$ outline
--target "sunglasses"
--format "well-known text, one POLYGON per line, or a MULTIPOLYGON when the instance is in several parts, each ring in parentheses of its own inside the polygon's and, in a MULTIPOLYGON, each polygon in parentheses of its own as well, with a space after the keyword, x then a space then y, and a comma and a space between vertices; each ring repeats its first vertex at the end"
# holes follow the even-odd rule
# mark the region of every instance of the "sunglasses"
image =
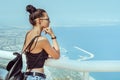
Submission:
POLYGON ((48 18, 44 19, 39 19, 41 20, 45 20, 50 21, 50 19, 48 18))

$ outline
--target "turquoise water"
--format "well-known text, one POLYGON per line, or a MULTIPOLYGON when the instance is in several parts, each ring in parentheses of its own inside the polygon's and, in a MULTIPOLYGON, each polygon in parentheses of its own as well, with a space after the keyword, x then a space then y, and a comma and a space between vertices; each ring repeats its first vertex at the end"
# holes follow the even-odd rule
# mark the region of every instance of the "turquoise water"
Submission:
MULTIPOLYGON (((91 59, 88 60, 120 60, 120 48, 119 50, 120 44, 120 25, 113 25, 111 26, 81 26, 63 27, 53 27, 53 29, 57 37, 58 41, 60 45, 61 50, 61 54, 67 57, 68 58, 76 60, 80 59, 80 56, 84 56, 85 57, 90 55, 86 54, 85 54, 79 50, 74 47, 76 46, 92 53, 95 56, 91 59)), ((0 26, 0 50, 11 51, 20 51, 22 47, 25 34, 30 28, 28 27, 22 27, 4 26, 0 26)), ((65 70, 49 68, 50 67, 46 68, 47 75, 51 75, 53 80, 80 80, 80 76, 78 72, 71 71, 65 70), (52 75, 55 74, 57 75, 52 75)), ((100 72, 93 72, 89 74, 97 80, 120 80, 120 72, 109 73, 107 72, 104 73, 100 72)), ((42 36, 46 36, 50 39, 51 38, 47 35, 42 34, 44 35, 42 36)), ((1 70, 0 72, 1 74, 1 70)))

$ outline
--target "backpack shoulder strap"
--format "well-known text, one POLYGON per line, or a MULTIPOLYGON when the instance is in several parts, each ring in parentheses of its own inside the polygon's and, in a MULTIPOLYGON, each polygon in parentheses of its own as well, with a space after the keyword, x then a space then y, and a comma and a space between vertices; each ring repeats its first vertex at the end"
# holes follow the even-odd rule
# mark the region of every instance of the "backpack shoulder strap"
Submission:
MULTIPOLYGON (((32 46, 33 43, 36 38, 40 36, 35 36, 25 48, 24 51, 23 49, 21 54, 22 54, 26 51, 25 50, 32 46)), ((25 40, 26 42, 26 37, 25 40)))

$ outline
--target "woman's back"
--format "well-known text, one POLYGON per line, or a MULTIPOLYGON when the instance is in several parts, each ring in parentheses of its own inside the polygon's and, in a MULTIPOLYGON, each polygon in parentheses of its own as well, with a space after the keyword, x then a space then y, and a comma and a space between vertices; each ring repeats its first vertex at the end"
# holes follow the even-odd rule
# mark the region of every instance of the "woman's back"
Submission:
MULTIPOLYGON (((43 37, 39 36, 37 36, 32 45, 30 49, 31 54, 32 53, 35 54, 41 52, 43 48, 42 47, 42 43, 43 37)), ((32 39, 36 36, 33 31, 29 31, 26 36, 25 44, 24 48, 30 43, 32 39)), ((24 51, 29 51, 28 49, 24 51)))

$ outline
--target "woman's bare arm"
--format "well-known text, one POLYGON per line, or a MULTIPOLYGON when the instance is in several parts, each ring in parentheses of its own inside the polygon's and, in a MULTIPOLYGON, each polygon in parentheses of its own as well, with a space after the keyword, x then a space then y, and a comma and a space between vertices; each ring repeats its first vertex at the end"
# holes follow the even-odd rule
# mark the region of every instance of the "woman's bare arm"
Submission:
MULTIPOLYGON (((53 48, 50 44, 47 38, 44 38, 42 42, 42 46, 45 51, 53 58, 55 59, 59 59, 60 55, 60 52, 58 47, 55 47, 53 48)), ((58 41, 54 40, 53 43, 55 46, 58 44, 56 42, 58 41)))

